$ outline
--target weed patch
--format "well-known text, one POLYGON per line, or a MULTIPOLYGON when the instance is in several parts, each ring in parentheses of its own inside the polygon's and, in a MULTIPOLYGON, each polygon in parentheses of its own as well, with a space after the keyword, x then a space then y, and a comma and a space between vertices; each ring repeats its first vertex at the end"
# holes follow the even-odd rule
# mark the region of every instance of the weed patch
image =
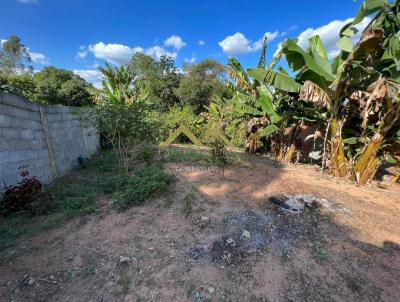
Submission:
MULTIPOLYGON (((60 178, 45 188, 40 197, 32 203, 29 211, 21 211, 0 219, 0 251, 12 245, 19 236, 32 234, 59 226, 66 221, 72 218, 86 215, 97 211, 96 201, 102 196, 112 194, 117 206, 122 209, 130 206, 142 204, 146 199, 159 192, 166 192, 174 177, 164 172, 159 164, 148 164, 143 169, 131 174, 121 171, 113 152, 108 150, 102 152, 86 163, 84 168, 80 168, 60 178)), ((148 151, 144 150, 143 160, 149 160, 148 151)))
POLYGON ((120 208, 124 209, 129 207, 129 206, 142 204, 146 199, 153 195, 157 193, 166 191, 173 180, 173 176, 170 175, 164 172, 160 166, 161 165, 153 164, 152 165, 146 166, 143 170, 138 172, 133 176, 127 178, 123 186, 120 190, 113 194, 116 204, 120 208))
POLYGON ((207 163, 211 160, 208 154, 205 154, 195 150, 185 149, 186 150, 174 149, 167 149, 165 150, 160 150, 160 152, 164 159, 171 162, 202 162, 207 163))
POLYGON ((330 256, 329 252, 322 248, 317 247, 313 249, 313 256, 316 260, 321 261, 325 261, 323 262, 329 261, 331 257, 330 256))
POLYGON ((182 200, 182 204, 181 211, 183 215, 187 218, 188 217, 192 214, 193 211, 193 207, 194 197, 193 193, 188 193, 190 194, 185 195, 183 199, 182 200))

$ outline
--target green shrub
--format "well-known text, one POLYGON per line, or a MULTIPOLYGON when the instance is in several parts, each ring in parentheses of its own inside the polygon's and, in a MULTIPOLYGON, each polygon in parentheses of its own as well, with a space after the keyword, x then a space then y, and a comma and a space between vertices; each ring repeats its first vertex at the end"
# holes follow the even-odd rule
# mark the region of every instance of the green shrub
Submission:
POLYGON ((120 175, 115 175, 102 179, 101 183, 100 183, 102 190, 105 194, 113 193, 121 189, 129 183, 129 179, 130 177, 126 174, 118 174, 120 175))
MULTIPOLYGON (((202 127, 200 124, 200 120, 198 115, 196 115, 192 107, 187 105, 181 107, 177 106, 172 107, 168 112, 161 116, 162 124, 161 134, 160 140, 165 141, 170 133, 181 125, 185 125, 196 137, 201 138, 203 131, 202 127)), ((177 140, 178 143, 189 143, 189 140, 185 137, 178 137, 177 140)))
POLYGON ((71 197, 67 198, 60 204, 60 208, 64 216, 69 217, 71 217, 79 215, 83 215, 87 214, 92 213, 96 210, 95 201, 95 195, 90 193, 79 197, 71 197))
POLYGON ((151 165, 147 166, 141 171, 136 173, 136 175, 129 179, 122 189, 118 191, 114 194, 114 198, 116 203, 118 207, 124 209, 129 207, 129 206, 142 204, 146 199, 150 197, 156 193, 166 191, 173 180, 173 176, 170 175, 164 172, 160 166, 156 164, 151 165))
POLYGON ((142 160, 148 162, 152 159, 154 152, 154 150, 152 146, 150 145, 145 145, 138 151, 137 158, 138 160, 142 160))
POLYGON ((15 75, 11 74, 7 76, 0 74, 0 91, 8 92, 17 95, 24 97, 28 99, 33 100, 34 99, 35 85, 31 76, 27 74, 15 75))

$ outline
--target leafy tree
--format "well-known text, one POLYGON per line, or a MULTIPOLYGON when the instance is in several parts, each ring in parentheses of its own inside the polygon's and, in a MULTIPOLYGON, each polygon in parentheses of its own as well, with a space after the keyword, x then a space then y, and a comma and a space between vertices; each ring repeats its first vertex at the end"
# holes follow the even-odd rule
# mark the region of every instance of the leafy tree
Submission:
POLYGON ((112 146, 116 154, 121 167, 126 171, 128 171, 136 157, 138 151, 148 142, 152 142, 155 136, 155 129, 154 124, 150 117, 146 103, 147 94, 142 91, 137 85, 138 77, 128 71, 126 67, 122 66, 118 68, 107 65, 99 70, 104 74, 103 87, 103 92, 97 99, 97 105, 93 111, 89 112, 95 115, 89 114, 88 122, 94 118, 100 131, 112 146))
POLYGON ((163 110, 164 111, 178 103, 179 100, 175 93, 175 89, 179 87, 179 84, 182 78, 182 75, 174 65, 174 60, 166 56, 162 56, 159 62, 155 61, 152 57, 140 53, 136 53, 131 60, 130 64, 128 66, 129 71, 136 75, 139 80, 136 84, 143 89, 149 94, 148 101, 152 104, 154 108, 163 110))
POLYGON ((156 91, 157 96, 163 101, 163 105, 169 107, 174 105, 178 103, 179 99, 175 92, 175 91, 179 86, 183 76, 174 65, 174 60, 166 56, 162 56, 159 63, 158 63, 160 75, 161 80, 157 86, 156 91))
POLYGON ((207 59, 197 64, 191 65, 186 65, 184 68, 186 75, 181 82, 178 89, 176 89, 176 94, 182 104, 188 104, 192 106, 197 114, 203 111, 204 106, 209 105, 214 95, 221 97, 228 98, 230 95, 230 90, 224 85, 222 81, 225 74, 225 68, 219 63, 211 59, 207 59))
POLYGON ((91 104, 91 96, 90 92, 94 88, 84 80, 70 71, 53 67, 47 67, 34 75, 33 79, 35 86, 35 92, 34 96, 35 100, 48 104, 59 104, 71 106, 81 106, 91 104))
MULTIPOLYGON (((4 42, 0 46, 0 73, 8 74, 12 73, 14 74, 23 72, 27 66, 31 61, 31 59, 28 50, 21 42, 20 38, 14 35, 12 35, 4 42)), ((27 68, 32 69, 30 66, 27 68)))
POLYGON ((33 100, 35 91, 35 85, 33 81, 31 76, 28 74, 16 75, 12 74, 7 76, 0 74, 0 91, 5 91, 17 95, 22 96, 28 99, 33 100))

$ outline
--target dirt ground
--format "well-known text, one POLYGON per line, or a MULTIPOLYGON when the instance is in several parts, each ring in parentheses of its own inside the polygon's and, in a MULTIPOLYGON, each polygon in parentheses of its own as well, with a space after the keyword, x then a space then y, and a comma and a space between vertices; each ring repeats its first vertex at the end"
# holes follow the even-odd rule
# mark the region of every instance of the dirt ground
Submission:
POLYGON ((29 238, 22 238, 6 252, 19 254, 0 267, 0 301, 245 301, 400 301, 400 190, 398 185, 389 191, 372 186, 368 188, 357 188, 352 184, 320 174, 311 166, 281 166, 264 158, 256 157, 237 165, 226 168, 225 174, 188 163, 164 163, 165 170, 177 176, 173 190, 142 205, 120 213, 108 205, 110 197, 100 198, 101 212, 75 219, 64 225, 29 238), (268 197, 278 193, 300 194, 304 193, 325 198, 333 204, 332 208, 308 209, 302 214, 285 214, 268 202, 268 197))

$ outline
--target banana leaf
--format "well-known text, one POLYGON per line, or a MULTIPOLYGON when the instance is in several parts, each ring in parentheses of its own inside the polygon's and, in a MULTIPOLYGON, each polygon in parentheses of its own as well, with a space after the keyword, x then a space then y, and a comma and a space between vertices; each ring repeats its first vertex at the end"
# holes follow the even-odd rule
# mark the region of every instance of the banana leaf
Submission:
POLYGON ((357 144, 358 142, 358 138, 356 137, 349 137, 351 138, 344 139, 343 142, 345 144, 351 144, 349 145, 357 144))
POLYGON ((329 82, 333 82, 335 80, 335 76, 330 72, 324 69, 324 67, 319 64, 311 55, 304 51, 301 47, 297 45, 297 41, 295 38, 294 40, 286 39, 282 45, 283 51, 290 66, 293 71, 297 71, 303 68, 307 68, 311 70, 315 73, 319 75, 329 82))
POLYGON ((329 62, 326 50, 318 34, 309 39, 310 50, 313 57, 318 64, 327 72, 331 74, 332 74, 332 68, 329 62))
POLYGON ((271 124, 261 130, 260 130, 256 133, 256 137, 259 139, 263 137, 267 137, 276 132, 280 130, 276 125, 271 124))
POLYGON ((283 72, 279 72, 262 68, 254 68, 252 69, 248 69, 248 74, 256 80, 262 83, 267 83, 277 89, 288 92, 299 92, 300 88, 300 84, 296 82, 294 78, 283 72))
POLYGON ((267 87, 264 85, 260 85, 257 89, 259 93, 259 97, 258 102, 263 110, 267 115, 273 123, 277 123, 281 120, 281 116, 277 113, 276 109, 272 101, 272 98, 267 87))
POLYGON ((367 0, 362 3, 362 4, 357 13, 356 16, 351 24, 355 25, 359 23, 363 20, 364 17, 377 11, 381 9, 388 2, 385 0, 367 0))

